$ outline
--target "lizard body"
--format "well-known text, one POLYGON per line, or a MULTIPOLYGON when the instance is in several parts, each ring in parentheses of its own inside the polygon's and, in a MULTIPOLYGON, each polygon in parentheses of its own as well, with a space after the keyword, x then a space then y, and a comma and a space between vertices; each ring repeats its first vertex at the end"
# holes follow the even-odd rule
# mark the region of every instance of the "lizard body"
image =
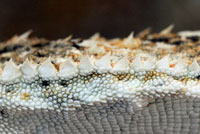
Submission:
POLYGON ((0 50, 1 73, 0 82, 0 133, 11 134, 44 134, 53 133, 57 134, 72 133, 150 133, 168 134, 175 133, 199 133, 200 125, 200 101, 199 97, 200 93, 200 68, 198 62, 200 61, 199 54, 200 50, 199 45, 199 31, 189 32, 171 33, 169 28, 157 34, 152 34, 144 32, 134 38, 132 32, 128 38, 107 40, 97 34, 86 40, 66 38, 54 41, 48 41, 44 39, 32 38, 27 39, 29 32, 22 35, 13 37, 11 40, 1 43, 0 50))

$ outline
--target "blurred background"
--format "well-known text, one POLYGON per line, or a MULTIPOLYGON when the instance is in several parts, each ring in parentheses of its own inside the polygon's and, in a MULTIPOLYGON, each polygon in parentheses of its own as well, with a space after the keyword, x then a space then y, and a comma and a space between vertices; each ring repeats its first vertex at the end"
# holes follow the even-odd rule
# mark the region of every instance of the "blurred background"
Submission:
POLYGON ((158 32, 164 28, 171 24, 175 24, 175 28, 174 31, 185 30, 196 30, 200 29, 200 0, 0 0, 0 41, 6 40, 15 34, 20 34, 30 29, 34 30, 33 35, 50 39, 64 38, 72 33, 74 37, 82 37, 87 38, 96 32, 100 32, 102 36, 109 38, 116 37, 126 37, 132 30, 136 33, 148 27, 151 27, 153 32, 158 32))

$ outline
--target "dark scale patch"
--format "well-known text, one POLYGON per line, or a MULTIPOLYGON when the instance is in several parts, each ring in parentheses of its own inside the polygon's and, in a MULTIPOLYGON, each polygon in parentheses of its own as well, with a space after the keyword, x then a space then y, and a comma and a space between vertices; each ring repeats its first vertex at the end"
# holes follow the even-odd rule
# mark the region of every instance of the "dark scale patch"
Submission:
POLYGON ((9 88, 5 89, 6 94, 7 93, 9 93, 13 90, 9 88))
POLYGON ((0 54, 13 51, 17 51, 15 50, 25 47, 22 45, 17 44, 15 45, 8 45, 1 49, 0 50, 0 54))
POLYGON ((190 36, 192 37, 187 37, 187 39, 192 40, 190 41, 196 42, 200 39, 199 38, 198 36, 190 36))
POLYGON ((190 53, 189 58, 194 58, 196 56, 192 54, 191 55, 190 53))
POLYGON ((40 57, 47 57, 47 55, 37 51, 35 55, 35 56, 40 57))
POLYGON ((177 45, 177 46, 183 44, 184 42, 180 40, 179 40, 172 42, 172 44, 177 45))
POLYGON ((68 85, 66 80, 61 80, 60 82, 60 86, 61 85, 64 87, 68 86, 68 85))
POLYGON ((45 43, 40 43, 32 45, 33 48, 39 48, 47 46, 51 45, 50 44, 49 42, 45 43))
POLYGON ((168 43, 169 42, 169 38, 161 37, 163 38, 156 38, 150 39, 150 41, 155 42, 163 42, 168 43))
POLYGON ((200 75, 196 77, 199 81, 200 79, 200 75))
POLYGON ((2 109, 0 109, 0 113, 2 117, 6 118, 10 117, 9 116, 6 110, 2 109))
POLYGON ((45 87, 50 85, 50 81, 44 80, 43 80, 41 84, 42 86, 46 86, 45 87))
POLYGON ((68 44, 62 44, 58 43, 60 44, 55 44, 54 43, 53 48, 63 48, 61 49, 66 48, 70 48, 70 45, 68 44))
POLYGON ((26 51, 30 51, 30 47, 26 47, 25 50, 26 51))
POLYGON ((9 85, 8 84, 5 88, 5 92, 8 93, 9 93, 15 90, 13 87, 15 86, 12 84, 9 85))
POLYGON ((10 60, 10 58, 8 57, 2 57, 1 56, 0 61, 3 63, 10 60))
POLYGON ((72 46, 78 49, 82 48, 75 42, 72 42, 72 46))
POLYGON ((78 43, 82 42, 81 41, 77 42, 78 41, 71 41, 73 47, 74 47, 80 50, 81 49, 85 48, 83 47, 78 45, 78 43))

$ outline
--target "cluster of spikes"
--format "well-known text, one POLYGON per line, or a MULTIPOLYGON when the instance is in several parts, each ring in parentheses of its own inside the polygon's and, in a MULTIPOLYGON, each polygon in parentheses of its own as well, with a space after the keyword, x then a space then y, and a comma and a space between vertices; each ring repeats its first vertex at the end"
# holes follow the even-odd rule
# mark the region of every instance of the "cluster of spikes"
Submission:
POLYGON ((126 56, 113 65, 111 62, 112 60, 110 53, 108 54, 104 56, 97 60, 93 58, 86 55, 82 57, 79 63, 73 62, 72 60, 68 59, 57 67, 51 62, 51 58, 46 59, 42 64, 36 64, 31 61, 27 60, 24 63, 17 66, 12 60, 6 62, 4 68, 1 73, 0 81, 8 83, 10 82, 14 82, 21 79, 26 80, 34 80, 35 78, 39 78, 52 80, 57 79, 69 79, 78 75, 87 75, 94 72, 101 73, 118 73, 116 74, 125 73, 138 73, 148 71, 153 71, 153 70, 166 73, 170 75, 180 76, 195 77, 200 74, 200 66, 195 59, 192 64, 188 65, 184 60, 180 60, 176 63, 174 67, 170 67, 170 54, 157 61, 155 61, 153 57, 149 57, 144 62, 141 57, 136 57, 131 63, 126 56))

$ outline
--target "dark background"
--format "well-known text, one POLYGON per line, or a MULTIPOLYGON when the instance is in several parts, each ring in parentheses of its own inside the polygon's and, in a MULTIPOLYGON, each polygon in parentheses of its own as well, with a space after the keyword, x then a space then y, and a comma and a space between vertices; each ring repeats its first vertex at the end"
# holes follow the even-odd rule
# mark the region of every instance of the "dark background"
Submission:
POLYGON ((128 35, 132 30, 136 33, 148 27, 151 27, 153 32, 157 32, 171 24, 175 24, 175 28, 174 31, 185 30, 195 30, 200 29, 200 0, 0 0, 0 41, 5 40, 16 34, 20 34, 30 29, 34 30, 33 35, 50 39, 63 38, 73 33, 74 37, 82 37, 86 38, 96 32, 100 32, 104 36, 109 38, 116 37, 123 37, 128 35))

